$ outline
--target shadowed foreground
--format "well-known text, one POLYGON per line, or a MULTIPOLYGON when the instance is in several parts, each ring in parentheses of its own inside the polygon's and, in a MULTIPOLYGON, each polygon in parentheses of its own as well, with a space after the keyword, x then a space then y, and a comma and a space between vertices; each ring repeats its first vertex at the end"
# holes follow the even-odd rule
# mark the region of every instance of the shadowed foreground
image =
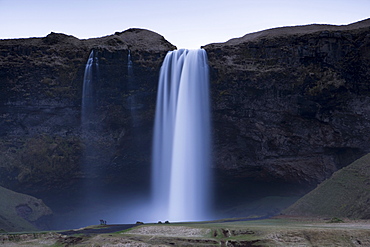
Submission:
POLYGON ((104 246, 370 246, 370 221, 339 220, 304 218, 296 218, 278 217, 270 219, 251 221, 217 222, 191 223, 161 224, 130 225, 133 227, 119 232, 119 225, 111 226, 97 226, 62 233, 50 232, 21 234, 0 234, 0 246, 104 246))

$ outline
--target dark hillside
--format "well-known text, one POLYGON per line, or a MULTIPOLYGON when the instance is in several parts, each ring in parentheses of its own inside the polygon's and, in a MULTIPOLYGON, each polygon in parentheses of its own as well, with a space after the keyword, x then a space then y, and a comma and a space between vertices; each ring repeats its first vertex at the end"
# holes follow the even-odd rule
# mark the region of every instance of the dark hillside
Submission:
POLYGON ((287 215, 318 216, 335 217, 345 217, 355 219, 370 219, 370 209, 369 205, 370 201, 370 154, 367 154, 346 167, 334 173, 332 177, 322 183, 315 189, 300 199, 294 204, 284 211, 283 213, 287 215))

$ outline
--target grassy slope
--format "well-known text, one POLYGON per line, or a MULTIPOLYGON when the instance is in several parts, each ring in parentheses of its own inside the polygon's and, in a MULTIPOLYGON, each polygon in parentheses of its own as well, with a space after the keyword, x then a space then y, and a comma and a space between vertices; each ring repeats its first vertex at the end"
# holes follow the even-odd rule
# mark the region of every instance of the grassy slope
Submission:
POLYGON ((12 191, 2 187, 0 187, 0 229, 7 231, 23 231, 38 230, 32 224, 23 218, 17 215, 16 206, 21 205, 27 205, 32 209, 32 213, 28 215, 29 220, 34 221, 46 213, 51 213, 50 209, 47 208, 42 202, 42 201, 30 196, 12 191))
POLYGON ((289 215, 318 216, 337 217, 343 217, 363 219, 370 219, 370 209, 369 205, 370 201, 370 154, 367 154, 346 167, 334 173, 332 177, 322 183, 315 189, 303 197, 283 212, 284 214, 289 215))

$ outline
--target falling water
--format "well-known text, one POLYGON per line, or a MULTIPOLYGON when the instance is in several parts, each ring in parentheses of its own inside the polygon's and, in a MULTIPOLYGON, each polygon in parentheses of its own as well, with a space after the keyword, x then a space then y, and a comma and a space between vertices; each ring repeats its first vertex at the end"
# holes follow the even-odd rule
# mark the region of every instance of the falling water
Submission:
POLYGON ((92 50, 90 54, 86 64, 85 69, 83 84, 82 100, 81 115, 81 121, 84 131, 87 127, 88 129, 88 125, 91 121, 94 107, 93 90, 93 84, 94 70, 98 70, 98 60, 96 56, 94 50, 92 50))
POLYGON ((134 92, 136 88, 134 82, 134 78, 133 63, 131 59, 131 52, 132 51, 128 50, 127 63, 127 90, 128 90, 130 94, 127 98, 127 105, 130 111, 132 122, 132 127, 136 127, 137 123, 137 105, 136 93, 134 92))
POLYGON ((127 66, 128 72, 127 70, 128 74, 129 80, 133 77, 133 66, 131 58, 131 52, 132 51, 128 50, 128 59, 127 57, 128 61, 127 66))
POLYGON ((96 153, 94 146, 95 140, 97 136, 97 124, 95 114, 94 85, 96 82, 98 71, 98 59, 94 50, 92 50, 86 63, 83 83, 81 113, 81 122, 82 138, 85 147, 82 160, 82 168, 86 174, 90 176, 94 175, 95 171, 93 167, 94 156, 96 153))
POLYGON ((209 85, 207 58, 205 50, 181 50, 169 52, 166 57, 161 68, 158 88, 153 147, 153 163, 152 182, 155 216, 161 219, 168 219, 172 221, 181 221, 202 220, 208 218, 209 208, 209 186, 210 142, 209 85))

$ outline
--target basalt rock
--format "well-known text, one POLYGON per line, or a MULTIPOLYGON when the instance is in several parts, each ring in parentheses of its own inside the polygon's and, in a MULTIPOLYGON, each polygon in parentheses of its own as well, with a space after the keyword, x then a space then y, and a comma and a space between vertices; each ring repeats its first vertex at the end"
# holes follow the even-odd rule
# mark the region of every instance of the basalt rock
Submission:
POLYGON ((157 81, 161 64, 166 53, 176 48, 161 36, 151 31, 140 29, 130 29, 105 37, 83 40, 63 34, 51 33, 43 38, 0 40, 0 184, 19 191, 33 194, 66 188, 89 176, 80 169, 81 158, 86 146, 81 135, 81 98, 85 65, 91 51, 94 50, 99 62, 99 70, 94 82, 96 112, 95 121, 98 128, 94 133, 94 147, 97 151, 91 159, 99 174, 98 182, 91 182, 101 184, 136 180, 139 184, 141 179, 148 180, 146 175, 138 175, 141 171, 149 170, 150 161, 151 137, 155 105, 157 81), (127 68, 129 51, 133 65, 132 85, 128 86, 128 73, 127 68), (133 120, 132 108, 134 108, 136 116, 133 120), (126 102, 135 102, 130 105, 126 102))
MULTIPOLYGON (((204 47, 208 53, 212 82, 213 121, 215 142, 215 168, 223 175, 217 178, 225 184, 233 184, 246 195, 259 191, 267 195, 278 194, 284 191, 286 195, 292 193, 303 193, 329 177, 337 170, 349 164, 361 156, 370 151, 370 72, 370 19, 346 26, 314 25, 278 28, 250 34, 224 43, 210 44, 204 47)), ((218 188, 230 191, 233 186, 218 188)))

